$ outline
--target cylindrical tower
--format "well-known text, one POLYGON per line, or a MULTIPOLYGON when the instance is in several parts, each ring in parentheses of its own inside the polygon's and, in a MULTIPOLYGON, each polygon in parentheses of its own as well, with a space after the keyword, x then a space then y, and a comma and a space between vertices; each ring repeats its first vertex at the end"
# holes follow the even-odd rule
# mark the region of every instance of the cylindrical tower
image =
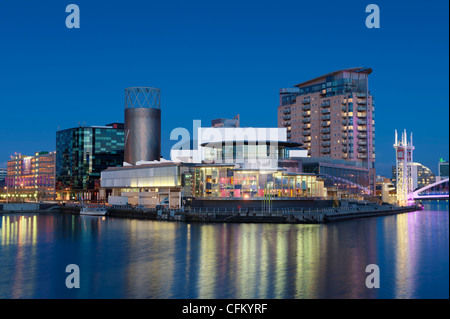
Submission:
POLYGON ((148 87, 133 87, 125 89, 125 148, 124 161, 132 165, 139 161, 146 161, 159 160, 161 152, 161 120, 160 97, 160 89, 148 87))

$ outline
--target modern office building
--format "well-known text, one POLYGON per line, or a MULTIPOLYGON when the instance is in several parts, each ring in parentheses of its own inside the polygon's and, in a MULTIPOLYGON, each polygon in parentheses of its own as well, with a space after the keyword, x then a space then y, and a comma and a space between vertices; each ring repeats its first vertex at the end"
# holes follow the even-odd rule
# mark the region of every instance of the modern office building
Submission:
POLYGON ((105 126, 78 127, 57 131, 56 136, 56 186, 57 198, 60 200, 75 200, 96 201, 99 199, 100 177, 100 172, 110 167, 122 166, 124 158, 124 123, 113 123, 105 126))
POLYGON ((449 162, 442 159, 441 158, 438 164, 438 176, 436 176, 436 181, 439 181, 444 179, 449 178, 449 162))
POLYGON ((124 161, 130 165, 134 165, 140 161, 148 161, 159 160, 161 156, 161 118, 160 95, 160 89, 147 87, 132 87, 125 89, 125 148, 124 161))
POLYGON ((55 200, 55 152, 38 152, 33 156, 27 156, 20 154, 13 155, 7 163, 6 191, 10 201, 41 200, 55 200))
POLYGON ((214 127, 240 127, 240 118, 239 114, 232 119, 221 118, 219 119, 215 119, 211 121, 211 126, 214 127))
POLYGON ((7 174, 7 169, 1 168, 0 169, 0 192, 2 192, 4 187, 5 187, 5 181, 7 174))
MULTIPOLYGON (((422 188, 436 182, 436 177, 429 168, 417 162, 413 162, 411 170, 412 184, 412 189, 415 190, 422 188)), ((396 166, 392 166, 392 182, 396 187, 396 166)))
POLYGON ((280 90, 278 112, 278 127, 286 127, 288 141, 302 142, 310 157, 328 157, 334 159, 342 159, 354 162, 361 167, 367 168, 371 171, 369 185, 373 193, 375 189, 375 114, 374 99, 369 90, 368 77, 372 70, 368 68, 350 68, 323 75, 296 85, 292 88, 284 88, 280 90))

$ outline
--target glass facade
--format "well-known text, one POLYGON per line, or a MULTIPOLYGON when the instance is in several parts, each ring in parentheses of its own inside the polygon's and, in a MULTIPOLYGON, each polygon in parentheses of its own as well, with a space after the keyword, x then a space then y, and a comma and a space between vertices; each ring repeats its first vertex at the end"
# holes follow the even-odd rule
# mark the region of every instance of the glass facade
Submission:
POLYGON ((124 158, 124 133, 123 124, 119 123, 115 123, 107 126, 80 127, 59 131, 56 133, 56 189, 60 199, 73 199, 78 196, 79 191, 89 191, 91 200, 95 200, 98 194, 98 190, 100 187, 100 172, 110 167, 122 166, 124 158))
POLYGON ((323 181, 314 175, 294 173, 287 173, 279 171, 245 170, 234 169, 234 166, 204 166, 204 167, 194 167, 194 196, 202 198, 261 198, 267 195, 274 197, 283 197, 316 198, 324 196, 323 181))
MULTIPOLYGON (((243 163, 254 160, 278 160, 289 159, 289 146, 283 145, 286 143, 281 142, 259 141, 260 142, 235 142, 211 143, 210 145, 206 144, 205 151, 205 161, 212 161, 215 163, 243 163)), ((291 143, 294 147, 299 145, 291 143)))
POLYGON ((368 169, 345 166, 330 165, 326 163, 316 162, 312 163, 303 163, 303 172, 313 173, 325 179, 324 186, 327 188, 335 188, 351 194, 368 194, 370 191, 370 173, 368 169))

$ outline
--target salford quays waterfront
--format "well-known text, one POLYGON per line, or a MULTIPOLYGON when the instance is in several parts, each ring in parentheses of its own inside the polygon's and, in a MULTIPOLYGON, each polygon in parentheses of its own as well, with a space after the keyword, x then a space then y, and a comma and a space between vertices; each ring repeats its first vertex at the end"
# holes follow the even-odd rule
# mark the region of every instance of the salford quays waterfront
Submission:
POLYGON ((374 218, 366 218, 327 224, 272 224, 190 223, 61 214, 57 212, 36 214, 30 213, 4 214, 0 216, 0 298, 149 298, 153 299, 214 298, 261 298, 274 299, 300 298, 449 298, 449 232, 448 201, 426 203, 424 210, 374 218), (373 264, 379 267, 379 288, 369 289, 366 285, 366 266, 373 264), (79 269, 79 289, 69 289, 65 284, 69 274, 66 270, 67 265, 77 265, 79 269))

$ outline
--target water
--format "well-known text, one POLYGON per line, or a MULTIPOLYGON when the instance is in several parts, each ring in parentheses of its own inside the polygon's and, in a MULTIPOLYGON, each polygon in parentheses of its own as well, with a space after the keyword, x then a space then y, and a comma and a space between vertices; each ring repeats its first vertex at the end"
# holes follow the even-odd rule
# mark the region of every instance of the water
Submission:
POLYGON ((0 298, 178 298, 206 299, 217 298, 265 298, 449 298, 449 225, 448 202, 439 204, 427 205, 425 210, 406 214, 341 222, 325 225, 261 224, 218 224, 184 223, 66 215, 57 213, 36 215, 0 215, 0 298), (77 264, 80 270, 80 288, 67 289, 65 267, 70 264, 77 264), (377 264, 380 270, 380 288, 368 289, 365 284, 368 275, 365 271, 368 264, 377 264))

